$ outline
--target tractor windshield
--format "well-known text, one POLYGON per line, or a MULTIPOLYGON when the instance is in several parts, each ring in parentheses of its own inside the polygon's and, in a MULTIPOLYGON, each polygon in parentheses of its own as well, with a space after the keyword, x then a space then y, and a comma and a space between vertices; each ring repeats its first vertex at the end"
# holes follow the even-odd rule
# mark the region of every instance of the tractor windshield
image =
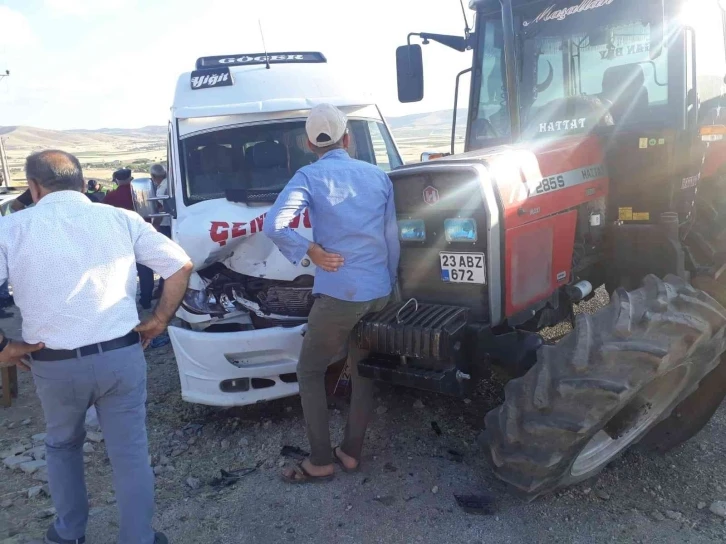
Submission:
MULTIPOLYGON (((667 48, 652 61, 650 54, 652 23, 644 3, 637 3, 638 9, 633 8, 633 0, 562 1, 555 3, 549 1, 535 2, 518 9, 515 14, 517 73, 522 137, 526 139, 587 133, 599 126, 634 124, 644 125, 659 117, 659 111, 668 106, 669 100, 667 48)), ((479 17, 479 35, 478 62, 482 69, 478 100, 474 105, 477 113, 472 126, 472 147, 491 145, 491 140, 507 138, 511 133, 505 73, 503 27, 500 13, 479 17)))

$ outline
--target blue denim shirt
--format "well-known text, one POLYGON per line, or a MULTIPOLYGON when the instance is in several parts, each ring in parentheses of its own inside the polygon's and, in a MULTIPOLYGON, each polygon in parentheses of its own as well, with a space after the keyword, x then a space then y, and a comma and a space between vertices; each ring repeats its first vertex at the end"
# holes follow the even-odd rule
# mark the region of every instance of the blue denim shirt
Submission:
POLYGON ((344 265, 333 273, 317 268, 313 292, 346 301, 369 301, 389 295, 396 281, 400 250, 392 184, 387 174, 376 166, 350 158, 345 150, 337 149, 329 152, 314 164, 301 168, 288 183, 265 219, 264 232, 278 247, 284 256, 295 265, 307 254, 310 242, 288 226, 303 209, 308 208, 313 228, 314 241, 329 252, 340 254, 344 259, 344 265))

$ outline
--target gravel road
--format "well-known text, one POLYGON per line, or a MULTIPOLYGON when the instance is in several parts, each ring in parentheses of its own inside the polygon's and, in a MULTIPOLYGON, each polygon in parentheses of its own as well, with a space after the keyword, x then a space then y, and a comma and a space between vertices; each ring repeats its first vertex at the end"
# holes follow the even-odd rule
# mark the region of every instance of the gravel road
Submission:
MULTIPOLYGON (((149 430, 153 466, 157 477, 157 525, 174 543, 195 544, 301 542, 382 543, 591 543, 608 542, 705 543, 726 541, 725 518, 710 511, 713 503, 726 500, 726 409, 722 407, 704 431, 686 445, 663 457, 632 450, 610 466, 596 479, 528 504, 512 497, 487 467, 484 454, 476 442, 486 411, 495 406, 502 393, 500 384, 485 384, 469 399, 454 399, 379 385, 376 412, 360 474, 337 474, 336 480, 326 485, 290 486, 279 481, 282 445, 306 448, 301 408, 297 398, 225 411, 182 403, 173 352, 168 346, 149 351, 149 430), (459 508, 453 495, 488 494, 494 510, 490 515, 469 514, 459 508), (238 475, 237 482, 219 483, 221 469, 238 475)), ((0 467, 0 544, 35 542, 52 519, 51 503, 44 487, 44 467, 32 474, 0 467)), ((89 544, 115 543, 117 513, 111 486, 111 468, 100 436, 91 434, 86 447, 87 479, 92 509, 88 535, 89 544)), ((21 448, 42 458, 42 447, 33 451, 44 429, 42 415, 29 375, 21 374, 19 401, 9 409, 0 409, 0 451, 21 448)), ((331 406, 331 427, 338 440, 347 409, 345 400, 336 398, 331 406)), ((19 324, 18 320, 2 320, 0 326, 12 334, 19 324)), ((601 293, 582 310, 590 311, 608 299, 601 293)), ((566 333, 566 325, 547 332, 554 337, 566 333)))

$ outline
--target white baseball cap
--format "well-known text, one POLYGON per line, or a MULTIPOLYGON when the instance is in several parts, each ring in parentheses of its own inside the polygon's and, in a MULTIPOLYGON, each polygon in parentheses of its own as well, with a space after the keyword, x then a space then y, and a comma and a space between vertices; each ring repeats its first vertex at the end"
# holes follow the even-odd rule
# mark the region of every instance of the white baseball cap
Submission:
POLYGON ((306 131, 308 138, 312 144, 318 147, 328 147, 338 142, 344 135, 347 128, 348 120, 344 113, 334 106, 329 104, 320 104, 312 109, 306 121, 306 131))

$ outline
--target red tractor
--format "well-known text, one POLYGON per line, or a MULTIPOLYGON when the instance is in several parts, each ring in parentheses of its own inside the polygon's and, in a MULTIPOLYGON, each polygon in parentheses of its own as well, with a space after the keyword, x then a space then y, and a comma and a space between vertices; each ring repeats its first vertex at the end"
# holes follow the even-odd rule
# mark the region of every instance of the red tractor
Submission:
POLYGON ((691 437, 707 422, 726 394, 726 363, 720 365, 726 346, 726 291, 718 280, 726 262, 725 222, 695 206, 706 140, 726 130, 713 124, 699 129, 699 99, 721 94, 726 65, 724 10, 716 0, 470 0, 476 15, 475 29, 462 37, 425 33, 409 35, 409 44, 397 50, 399 97, 405 103, 424 98, 422 48, 410 38, 435 41, 461 51, 473 48, 473 61, 465 153, 392 171, 402 246, 398 302, 364 320, 358 330, 359 343, 372 353, 360 366, 361 374, 391 383, 451 394, 464 394, 493 364, 502 367, 512 378, 505 387, 505 402, 486 415, 483 440, 496 475, 529 499, 591 477, 637 441, 666 451, 691 437), (610 304, 593 314, 573 314, 573 305, 587 299, 603 284, 610 294, 610 304), (538 331, 569 319, 574 320, 574 331, 554 345, 548 345, 538 331))

